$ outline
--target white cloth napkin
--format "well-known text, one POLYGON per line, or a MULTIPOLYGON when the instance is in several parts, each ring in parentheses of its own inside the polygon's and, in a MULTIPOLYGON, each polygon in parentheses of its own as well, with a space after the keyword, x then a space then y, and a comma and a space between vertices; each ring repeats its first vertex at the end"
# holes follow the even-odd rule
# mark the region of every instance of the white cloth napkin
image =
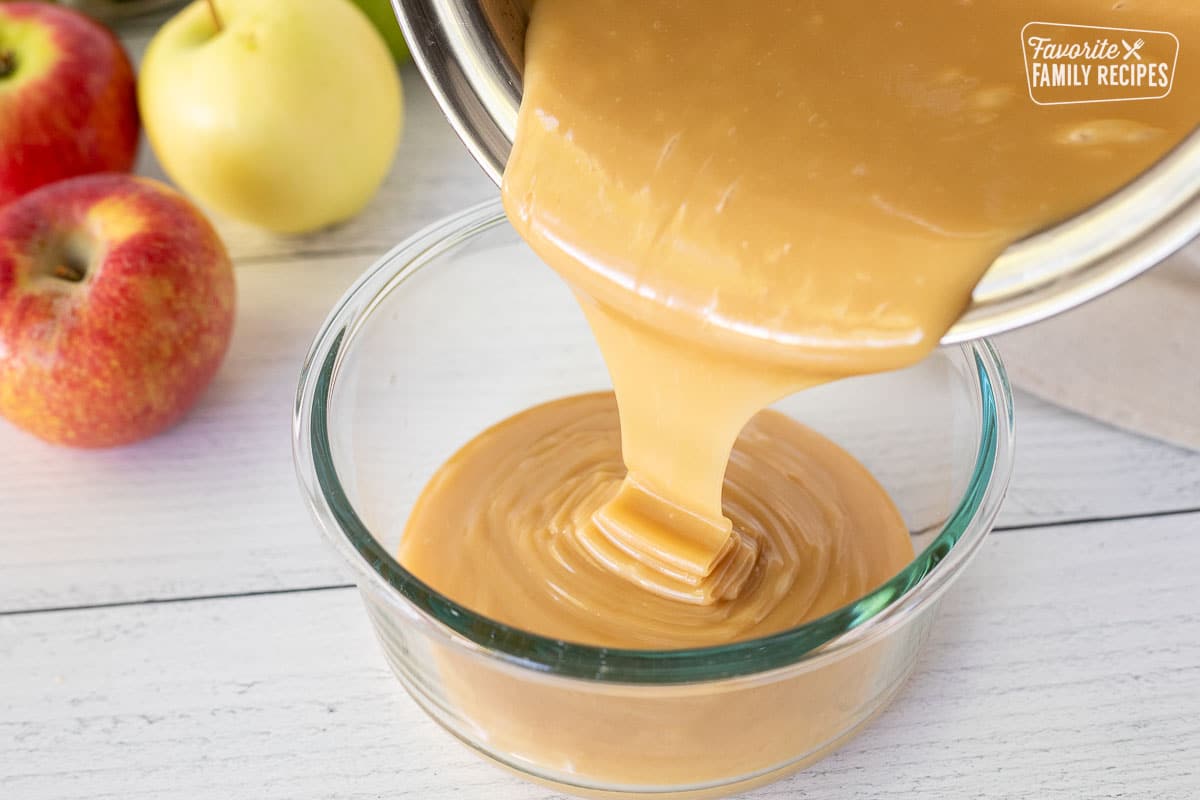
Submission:
POLYGON ((1014 385, 1056 404, 1124 429, 1200 451, 1200 239, 1145 274, 1088 304, 1035 325, 996 338, 1014 385))

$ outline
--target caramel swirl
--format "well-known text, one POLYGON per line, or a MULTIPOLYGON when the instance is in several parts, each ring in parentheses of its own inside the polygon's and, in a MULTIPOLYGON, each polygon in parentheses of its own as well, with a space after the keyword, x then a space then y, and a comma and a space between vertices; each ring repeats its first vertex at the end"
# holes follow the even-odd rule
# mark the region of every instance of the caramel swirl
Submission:
MULTIPOLYGON (((558 400, 524 411, 481 434, 448 460, 431 481, 412 514, 400 551, 401 562, 440 592, 488 617, 547 636, 596 645, 635 648, 687 647, 750 638, 795 626, 854 600, 898 572, 913 557, 910 539, 901 517, 880 486, 860 463, 827 439, 776 411, 759 412, 736 440, 724 480, 724 510, 737 540, 747 543, 757 557, 738 561, 721 580, 712 603, 684 602, 656 591, 617 591, 593 522, 594 512, 615 495, 624 477, 617 409, 611 393, 595 393, 558 400)), ((634 582, 659 582, 657 568, 634 582)))

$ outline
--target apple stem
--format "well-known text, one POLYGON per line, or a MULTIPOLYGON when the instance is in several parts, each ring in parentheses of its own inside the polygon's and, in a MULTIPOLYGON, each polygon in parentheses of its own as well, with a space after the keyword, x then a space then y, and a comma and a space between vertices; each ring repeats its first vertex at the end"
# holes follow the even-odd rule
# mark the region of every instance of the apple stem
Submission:
POLYGON ((209 9, 218 33, 222 31, 224 26, 221 18, 216 7, 215 0, 207 0, 207 5, 209 9))
POLYGON ((74 264, 65 263, 55 266, 52 272, 53 277, 62 280, 73 283, 81 282, 86 275, 86 270, 74 264))
POLYGON ((10 50, 0 51, 0 80, 9 77, 16 69, 16 58, 14 52, 10 50))

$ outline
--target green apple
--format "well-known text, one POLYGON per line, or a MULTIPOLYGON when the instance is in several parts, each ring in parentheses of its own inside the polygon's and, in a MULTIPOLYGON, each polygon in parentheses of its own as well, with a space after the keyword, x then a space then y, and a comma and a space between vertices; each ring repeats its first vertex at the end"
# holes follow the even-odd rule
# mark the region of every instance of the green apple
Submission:
POLYGON ((138 81, 138 96, 145 132, 165 171, 175 183, 201 203, 221 213, 281 233, 307 232, 344 220, 359 212, 374 194, 390 169, 401 130, 402 98, 397 69, 382 38, 350 0, 215 0, 215 16, 207 0, 197 0, 166 23, 155 36, 145 52, 138 81))
POLYGON ((367 15, 388 44, 395 60, 399 64, 405 63, 409 58, 409 52, 390 0, 353 0, 367 15))

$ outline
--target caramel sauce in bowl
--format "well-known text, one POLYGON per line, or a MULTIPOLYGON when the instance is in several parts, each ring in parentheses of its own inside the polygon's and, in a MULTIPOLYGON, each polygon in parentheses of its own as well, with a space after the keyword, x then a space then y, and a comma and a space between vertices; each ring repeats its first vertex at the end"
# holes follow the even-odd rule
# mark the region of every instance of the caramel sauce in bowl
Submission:
MULTIPOLYGON (((991 527, 1011 469, 1011 401, 999 358, 979 335, 1034 320, 1107 289, 1192 233, 1196 184, 1190 135, 1198 117, 1184 97, 1133 98, 1119 109, 1034 91, 1096 65, 1050 65, 1055 24, 1027 22, 1045 3, 771 2, 732 8, 716 0, 541 0, 532 8, 505 2, 439 7, 452 17, 405 22, 421 50, 444 38, 457 58, 423 65, 452 118, 484 122, 468 146, 497 175, 510 228, 487 205, 449 220, 402 246, 353 289, 319 337, 304 374, 296 420, 296 459, 318 521, 356 569, 369 613, 393 669, 414 698, 452 733, 505 765, 572 791, 631 795, 719 793, 775 778, 838 747, 888 704, 912 669, 942 594, 991 527)), ((1200 79, 1200 66, 1177 60, 1179 38, 1147 26, 1200 33, 1200 17, 1188 4, 1058 0, 1052 10, 1100 27, 1116 13, 1148 37, 1087 45, 1100 58, 1142 62, 1108 68, 1188 83, 1200 79)))
POLYGON ((880 586, 795 628, 714 646, 658 650, 599 647, 538 635, 472 611, 440 593, 404 567, 397 556, 415 502, 446 457, 486 428, 532 406, 569 396, 612 389, 585 316, 564 283, 535 256, 506 222, 498 203, 489 203, 444 221, 400 245, 352 288, 323 327, 306 362, 294 418, 295 466, 317 524, 352 568, 386 658, 403 685, 431 717, 465 743, 522 774, 577 794, 715 796, 772 780, 815 761, 853 736, 889 703, 913 669, 946 588, 960 575, 994 523, 1012 468, 1012 400, 999 357, 986 341, 941 349, 915 366, 811 388, 776 403, 771 412, 798 420, 860 460, 891 496, 911 536, 915 557, 880 586))

